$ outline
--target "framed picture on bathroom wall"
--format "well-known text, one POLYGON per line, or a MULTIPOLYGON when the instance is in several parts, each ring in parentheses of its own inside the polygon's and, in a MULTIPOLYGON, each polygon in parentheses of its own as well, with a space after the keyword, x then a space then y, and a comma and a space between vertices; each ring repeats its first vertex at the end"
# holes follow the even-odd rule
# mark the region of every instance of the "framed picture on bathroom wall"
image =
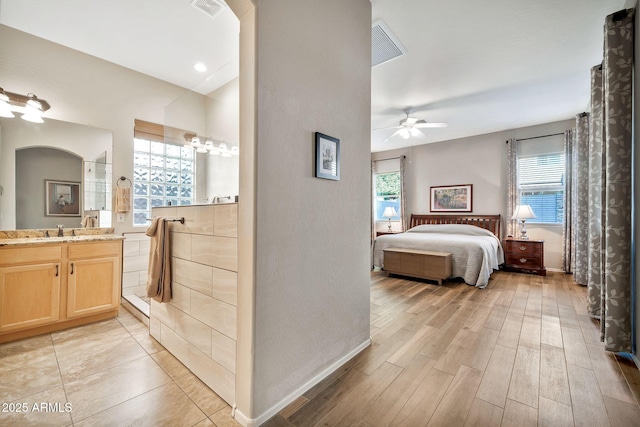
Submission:
POLYGON ((45 216, 72 216, 79 217, 81 204, 80 195, 80 182, 63 181, 45 180, 45 216))

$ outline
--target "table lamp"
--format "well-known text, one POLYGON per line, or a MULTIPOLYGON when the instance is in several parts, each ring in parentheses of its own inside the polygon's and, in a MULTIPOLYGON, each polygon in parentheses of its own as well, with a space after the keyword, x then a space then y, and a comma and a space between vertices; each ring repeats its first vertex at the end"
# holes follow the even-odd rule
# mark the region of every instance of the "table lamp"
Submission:
POLYGON ((384 211, 382 216, 384 217, 388 217, 389 221, 388 228, 388 230, 389 234, 392 230, 391 219, 391 217, 395 217, 399 215, 398 214, 393 206, 387 206, 384 211))
POLYGON ((516 219, 521 221, 521 228, 520 235, 521 233, 520 240, 527 240, 529 239, 526 235, 525 223, 526 219, 531 219, 536 218, 536 216, 531 209, 530 205, 518 205, 515 210, 513 214, 512 219, 516 219))

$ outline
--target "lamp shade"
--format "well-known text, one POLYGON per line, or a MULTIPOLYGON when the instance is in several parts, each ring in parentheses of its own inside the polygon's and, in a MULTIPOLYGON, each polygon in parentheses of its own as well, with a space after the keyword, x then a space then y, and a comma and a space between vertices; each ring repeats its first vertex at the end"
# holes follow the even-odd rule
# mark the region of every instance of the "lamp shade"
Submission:
POLYGON ((536 218, 536 216, 533 212, 530 206, 531 205, 518 205, 515 210, 513 214, 512 219, 524 220, 536 218))
POLYGON ((385 217, 389 218, 398 216, 398 214, 393 206, 387 206, 384 211, 382 216, 385 217))

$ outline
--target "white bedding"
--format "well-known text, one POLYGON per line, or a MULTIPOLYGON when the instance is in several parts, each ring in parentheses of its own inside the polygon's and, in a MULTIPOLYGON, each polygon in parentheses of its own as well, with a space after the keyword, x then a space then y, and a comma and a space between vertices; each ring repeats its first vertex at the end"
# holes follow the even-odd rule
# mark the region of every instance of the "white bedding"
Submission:
POLYGON ((491 273, 499 267, 504 261, 504 255, 499 239, 488 230, 471 225, 457 224, 431 224, 417 226, 404 233, 384 235, 377 237, 373 243, 373 263, 374 267, 384 268, 384 255, 383 250, 387 248, 401 248, 448 252, 452 254, 452 277, 460 277, 468 284, 483 288, 487 286, 491 273))

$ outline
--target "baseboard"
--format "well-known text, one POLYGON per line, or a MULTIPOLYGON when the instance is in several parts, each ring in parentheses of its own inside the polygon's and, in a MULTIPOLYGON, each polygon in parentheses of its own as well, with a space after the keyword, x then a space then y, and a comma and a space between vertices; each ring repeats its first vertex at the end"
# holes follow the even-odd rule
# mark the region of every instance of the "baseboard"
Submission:
POLYGON ((559 272, 561 273, 565 271, 560 268, 547 268, 546 267, 547 271, 555 272, 559 272))
POLYGON ((311 379, 262 414, 256 418, 249 418, 238 409, 236 408, 234 412, 234 417, 237 422, 246 427, 256 427, 261 425, 270 419, 287 406, 307 391, 331 374, 358 354, 371 345, 372 340, 369 338, 364 342, 311 379))

